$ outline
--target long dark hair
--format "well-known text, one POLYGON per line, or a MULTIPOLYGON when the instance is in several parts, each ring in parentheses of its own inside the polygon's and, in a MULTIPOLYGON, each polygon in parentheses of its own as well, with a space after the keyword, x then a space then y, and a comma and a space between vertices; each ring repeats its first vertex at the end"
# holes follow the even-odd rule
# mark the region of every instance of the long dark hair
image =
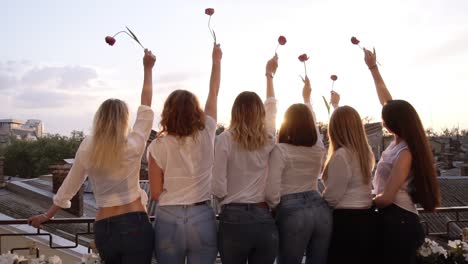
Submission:
POLYGON ((440 204, 440 192, 436 174, 436 170, 429 142, 427 138, 421 121, 416 111, 411 104, 403 100, 390 100, 382 109, 382 118, 385 123, 386 128, 406 142, 411 153, 412 157, 412 170, 414 177, 413 184, 414 189, 412 195, 413 201, 420 204, 425 210, 432 211, 440 204))
POLYGON ((304 104, 292 104, 287 110, 284 115, 283 122, 279 131, 279 143, 285 143, 298 146, 313 146, 317 141, 318 136, 315 125, 315 121, 311 112, 308 107, 304 104))

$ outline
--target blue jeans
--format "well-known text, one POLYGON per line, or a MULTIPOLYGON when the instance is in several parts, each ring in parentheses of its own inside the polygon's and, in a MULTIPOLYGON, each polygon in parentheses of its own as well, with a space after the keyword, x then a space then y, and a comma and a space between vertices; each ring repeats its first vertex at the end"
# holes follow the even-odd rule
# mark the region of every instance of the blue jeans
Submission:
POLYGON ((153 255, 154 237, 152 234, 152 227, 146 212, 131 212, 100 220, 95 222, 94 226, 95 238, 95 243, 101 258, 107 264, 149 264, 153 255))
POLYGON ((314 190, 309 192, 295 193, 282 196, 280 203, 277 208, 277 212, 276 216, 280 240, 278 259, 278 263, 282 264, 297 263, 302 263, 305 251, 306 255, 306 263, 312 263, 317 264, 326 263, 329 243, 331 237, 332 225, 332 214, 328 204, 324 201, 319 193, 314 190))
POLYGON ((203 205, 189 206, 158 206, 156 210, 156 218, 154 226, 155 238, 155 253, 157 262, 161 264, 185 264, 187 259, 187 264, 205 264, 214 263, 217 255, 216 232, 216 221, 214 211, 207 203, 203 205))
POLYGON ((218 242, 221 259, 223 264, 243 264, 247 263, 260 264, 270 264, 274 262, 277 253, 278 241, 278 232, 274 220, 269 212, 268 208, 262 208, 254 204, 237 204, 235 205, 225 205, 220 215, 220 219, 218 237, 218 242))

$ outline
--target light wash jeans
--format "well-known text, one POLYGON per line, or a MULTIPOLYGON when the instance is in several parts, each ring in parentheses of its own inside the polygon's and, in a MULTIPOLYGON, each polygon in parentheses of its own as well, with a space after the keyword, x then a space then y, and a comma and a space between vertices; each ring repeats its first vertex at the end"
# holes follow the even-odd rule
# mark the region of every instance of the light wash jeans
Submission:
POLYGON ((282 196, 280 203, 277 208, 276 217, 280 240, 279 247, 278 264, 300 264, 306 252, 306 263, 325 264, 327 260, 327 254, 332 228, 332 213, 328 205, 322 198, 318 192, 312 191, 308 192, 296 193, 282 196))
POLYGON ((214 263, 217 255, 216 221, 213 209, 207 204, 194 206, 158 206, 156 210, 156 218, 154 226, 155 236, 155 253, 156 259, 159 264, 185 264, 187 260, 187 264, 207 264, 214 263))

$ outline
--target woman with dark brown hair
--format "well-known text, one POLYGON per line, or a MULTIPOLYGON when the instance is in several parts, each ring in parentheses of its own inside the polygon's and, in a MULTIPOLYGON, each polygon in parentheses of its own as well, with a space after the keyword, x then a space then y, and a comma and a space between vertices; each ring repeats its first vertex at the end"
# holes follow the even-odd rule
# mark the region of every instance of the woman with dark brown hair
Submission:
POLYGON ((155 255, 158 263, 180 264, 187 263, 199 264, 214 263, 217 254, 216 231, 216 221, 213 209, 210 204, 211 192, 212 168, 214 160, 214 146, 217 112, 217 98, 220 85, 220 78, 222 51, 219 44, 214 44, 212 56, 212 67, 209 94, 203 112, 195 95, 185 90, 177 90, 171 93, 165 102, 161 117, 161 130, 156 138, 148 148, 149 174, 151 197, 158 202, 154 226, 155 236, 155 255))
POLYGON ((265 201, 265 189, 269 156, 275 145, 275 134, 276 102, 273 84, 273 78, 277 68, 278 59, 276 55, 266 63, 267 98, 264 105, 258 95, 253 92, 243 92, 238 95, 232 107, 230 128, 218 136, 215 147, 215 163, 213 173, 213 195, 219 199, 222 209, 219 221, 218 243, 221 259, 224 264, 259 263, 273 263, 276 257, 278 242, 278 235, 274 220, 265 201))
POLYGON ((279 133, 279 139, 270 156, 266 193, 266 201, 271 208, 275 208, 279 237, 279 243, 278 264, 301 264, 305 253, 306 257, 306 263, 326 263, 328 246, 331 234, 331 226, 332 218, 330 209, 318 191, 318 179, 320 175, 326 152, 316 122, 315 116, 310 99, 311 95, 311 85, 307 76, 304 81, 303 94, 304 104, 292 104, 285 113, 279 133))
POLYGON ((377 167, 373 182, 375 195, 374 201, 379 210, 379 247, 382 251, 378 262, 385 263, 415 263, 417 250, 424 240, 424 232, 419 219, 415 204, 420 204, 425 210, 432 211, 440 204, 440 193, 432 153, 421 121, 415 109, 408 102, 401 100, 393 100, 380 74, 376 61, 376 52, 364 49, 366 63, 373 77, 380 102, 383 106, 382 111, 383 126, 394 135, 394 140, 383 153, 377 167))

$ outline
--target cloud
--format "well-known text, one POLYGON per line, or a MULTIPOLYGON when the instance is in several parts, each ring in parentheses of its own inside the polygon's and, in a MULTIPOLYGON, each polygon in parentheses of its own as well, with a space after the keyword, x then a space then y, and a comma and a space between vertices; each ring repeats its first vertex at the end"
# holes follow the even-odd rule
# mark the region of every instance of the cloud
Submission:
POLYGON ((46 84, 55 83, 59 89, 75 89, 85 87, 90 87, 89 82, 98 77, 97 70, 87 67, 77 66, 45 67, 36 67, 26 72, 23 76, 21 80, 22 83, 27 86, 38 86, 46 84))
POLYGON ((31 91, 23 92, 15 96, 15 106, 23 108, 53 108, 60 107, 68 105, 72 102, 72 96, 66 93, 58 91, 50 91, 43 90, 39 91, 31 91))
POLYGON ((185 82, 197 78, 197 74, 192 72, 171 72, 169 73, 161 74, 159 78, 156 79, 157 82, 162 84, 177 83, 185 82))

